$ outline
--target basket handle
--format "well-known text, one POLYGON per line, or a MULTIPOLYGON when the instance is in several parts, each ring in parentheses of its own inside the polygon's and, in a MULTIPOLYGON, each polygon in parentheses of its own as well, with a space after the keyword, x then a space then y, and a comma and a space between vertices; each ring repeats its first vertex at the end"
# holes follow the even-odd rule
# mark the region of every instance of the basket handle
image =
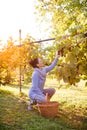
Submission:
POLYGON ((47 94, 46 92, 46 102, 49 102, 48 92, 47 94))

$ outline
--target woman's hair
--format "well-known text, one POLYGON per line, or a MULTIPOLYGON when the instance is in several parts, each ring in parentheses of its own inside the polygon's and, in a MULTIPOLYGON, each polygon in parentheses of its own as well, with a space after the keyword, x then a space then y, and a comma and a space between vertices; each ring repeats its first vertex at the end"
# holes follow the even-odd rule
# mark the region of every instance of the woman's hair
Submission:
POLYGON ((31 59, 29 62, 30 65, 34 68, 38 68, 37 63, 38 65, 38 58, 34 58, 36 59, 31 59))

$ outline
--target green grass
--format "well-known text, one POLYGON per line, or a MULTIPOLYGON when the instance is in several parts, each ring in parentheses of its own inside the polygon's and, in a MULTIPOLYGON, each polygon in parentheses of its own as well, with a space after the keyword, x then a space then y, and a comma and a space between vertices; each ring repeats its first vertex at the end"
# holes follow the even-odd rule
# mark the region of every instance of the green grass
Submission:
POLYGON ((52 100, 60 102, 59 103, 58 112, 58 116, 55 118, 46 118, 41 116, 37 109, 33 110, 34 111, 29 111, 27 108, 29 100, 27 95, 28 91, 30 85, 27 85, 23 86, 22 92, 20 95, 19 91, 18 86, 1 86, 0 89, 0 130, 87 130, 87 88, 83 88, 81 87, 77 88, 71 87, 66 89, 64 88, 58 89, 58 82, 55 80, 47 79, 46 86, 47 87, 55 87, 56 89, 56 93, 53 97, 52 100))

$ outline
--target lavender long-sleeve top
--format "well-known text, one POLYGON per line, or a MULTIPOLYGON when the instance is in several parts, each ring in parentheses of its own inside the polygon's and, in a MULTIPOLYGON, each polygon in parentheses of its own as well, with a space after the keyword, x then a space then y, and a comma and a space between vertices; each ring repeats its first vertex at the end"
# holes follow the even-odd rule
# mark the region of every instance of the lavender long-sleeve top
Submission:
POLYGON ((29 96, 32 100, 33 99, 38 95, 43 95, 43 90, 46 78, 46 73, 50 72, 55 66, 58 60, 58 58, 55 58, 51 65, 41 68, 43 69, 34 68, 34 71, 32 75, 32 85, 29 91, 29 96))

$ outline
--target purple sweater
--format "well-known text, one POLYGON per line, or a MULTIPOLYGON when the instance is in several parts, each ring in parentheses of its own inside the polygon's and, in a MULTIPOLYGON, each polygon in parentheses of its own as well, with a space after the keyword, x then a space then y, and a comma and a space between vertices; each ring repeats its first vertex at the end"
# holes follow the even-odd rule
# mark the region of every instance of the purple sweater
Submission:
POLYGON ((46 79, 46 73, 50 72, 55 66, 58 60, 58 58, 55 58, 51 65, 41 68, 43 69, 34 68, 34 71, 32 75, 32 85, 29 91, 29 97, 32 99, 36 98, 34 97, 38 95, 43 95, 43 90, 46 79))

